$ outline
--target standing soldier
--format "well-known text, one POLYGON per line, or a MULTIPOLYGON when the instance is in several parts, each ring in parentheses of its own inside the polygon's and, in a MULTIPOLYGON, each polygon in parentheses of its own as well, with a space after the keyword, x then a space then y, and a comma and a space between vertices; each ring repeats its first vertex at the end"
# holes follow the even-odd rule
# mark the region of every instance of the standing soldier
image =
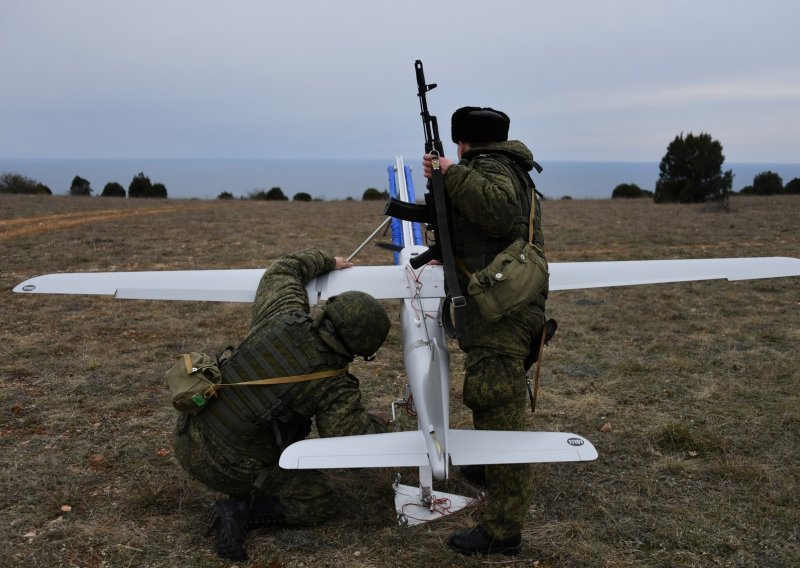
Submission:
MULTIPOLYGON (((461 290, 467 290, 468 275, 486 267, 495 256, 519 237, 527 241, 529 234, 529 216, 533 199, 537 201, 534 223, 534 242, 541 250, 543 246, 539 207, 534 185, 528 173, 534 168, 540 170, 529 149, 520 141, 508 140, 509 119, 506 114, 490 108, 465 107, 457 110, 451 118, 452 139, 458 146, 458 164, 440 157, 445 190, 452 204, 455 255, 461 271, 459 275, 461 290)), ((465 332, 459 337, 460 348, 466 353, 463 401, 472 410, 474 427, 480 430, 526 430, 527 384, 525 370, 533 352, 538 354, 539 338, 545 323, 544 311, 547 287, 533 301, 495 322, 483 318, 474 301, 467 295, 465 332)), ((479 478, 486 483, 488 499, 481 523, 471 529, 457 532, 448 541, 450 547, 464 554, 489 553, 517 554, 521 549, 521 532, 532 497, 533 486, 532 469, 528 463, 461 468, 465 475, 479 478)), ((429 178, 432 174, 431 155, 423 156, 424 175, 429 178)))
POLYGON ((284 471, 277 464, 283 448, 308 436, 313 418, 320 438, 387 432, 387 419, 367 413, 362 405, 358 380, 346 370, 355 356, 371 357, 383 343, 391 326, 387 314, 379 302, 363 292, 346 292, 329 300, 315 319, 311 315, 305 284, 311 279, 330 270, 351 267, 351 263, 313 248, 281 257, 266 270, 257 289, 249 335, 221 366, 223 383, 238 383, 260 379, 291 376, 299 381, 266 386, 223 388, 197 415, 180 414, 174 434, 175 455, 182 467, 194 478, 210 488, 231 496, 213 503, 209 519, 216 536, 219 556, 240 561, 247 557, 243 544, 246 532, 257 525, 296 526, 321 523, 336 512, 333 491, 322 474, 316 471, 284 471), (315 378, 320 372, 328 377, 315 378))

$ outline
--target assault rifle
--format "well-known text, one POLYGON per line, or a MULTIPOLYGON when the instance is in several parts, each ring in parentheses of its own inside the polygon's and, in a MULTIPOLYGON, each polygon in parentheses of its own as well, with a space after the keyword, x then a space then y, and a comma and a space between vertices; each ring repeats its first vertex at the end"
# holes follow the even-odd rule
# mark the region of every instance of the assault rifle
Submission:
POLYGON ((409 264, 416 269, 433 260, 439 260, 443 265, 447 295, 443 312, 445 322, 449 314, 448 304, 452 304, 453 311, 452 320, 454 336, 460 335, 464 329, 464 313, 466 302, 459 285, 452 239, 452 219, 451 204, 444 189, 443 174, 439 166, 439 158, 444 156, 442 142, 439 137, 437 118, 429 113, 427 102, 426 93, 436 87, 435 83, 427 84, 424 76, 423 63, 416 59, 415 66, 419 102, 425 137, 425 153, 432 155, 432 178, 428 181, 424 204, 410 204, 391 197, 384 213, 401 220, 425 223, 429 232, 433 234, 433 242, 429 243, 428 250, 410 260, 409 264))

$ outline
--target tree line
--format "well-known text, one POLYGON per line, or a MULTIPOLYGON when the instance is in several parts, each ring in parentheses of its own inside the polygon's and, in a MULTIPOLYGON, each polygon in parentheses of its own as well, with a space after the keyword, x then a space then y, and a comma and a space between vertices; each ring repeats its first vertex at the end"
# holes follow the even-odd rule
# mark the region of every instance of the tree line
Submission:
MULTIPOLYGON (((239 199, 245 199, 271 201, 288 201, 289 199, 280 187, 273 187, 269 190, 263 189, 255 190, 249 193, 246 198, 243 196, 239 199)), ((362 193, 362 201, 383 200, 388 200, 389 194, 387 190, 381 191, 374 188, 368 188, 362 193)), ((308 192, 299 192, 293 196, 292 200, 301 202, 322 201, 322 198, 313 198, 308 192)), ((235 198, 233 194, 226 190, 218 195, 217 199, 229 200, 235 198)), ((351 197, 346 200, 353 200, 351 197)))
MULTIPOLYGON (((106 184, 100 195, 104 197, 159 198, 168 198, 167 189, 163 183, 154 183, 141 171, 131 181, 126 192, 125 188, 117 182, 110 182, 106 184)), ((25 176, 14 173, 2 173, 0 177, 0 193, 19 194, 32 194, 53 195, 52 190, 47 186, 25 176)), ((91 196, 93 192, 90 181, 79 176, 74 176, 68 194, 74 196, 91 196)))
MULTIPOLYGON (((163 183, 154 183, 141 171, 131 180, 127 191, 119 182, 108 182, 99 196, 104 197, 157 198, 167 198, 168 194, 167 189, 163 183)), ((30 194, 53 195, 52 190, 47 186, 35 180, 16 173, 1 173, 0 178, 0 193, 15 194, 30 194)), ((280 187, 273 187, 268 190, 262 189, 253 191, 241 199, 263 200, 270 201, 288 201, 288 198, 280 187)), ((94 191, 89 180, 79 176, 74 176, 68 194, 72 196, 91 196, 94 191)), ((388 191, 383 191, 373 188, 367 188, 362 195, 362 200, 366 201, 375 200, 387 200, 389 196, 388 191)), ((301 202, 322 201, 322 198, 313 198, 308 192, 299 192, 293 196, 292 200, 301 202)), ((224 191, 216 197, 222 200, 234 199, 234 195, 228 191, 224 191)))
MULTIPOLYGON (((706 132, 698 135, 681 133, 668 145, 667 150, 659 165, 659 177, 654 191, 645 190, 633 183, 620 183, 612 192, 611 198, 651 198, 657 203, 669 202, 694 203, 709 201, 725 201, 732 194, 733 170, 723 170, 724 157, 722 144, 706 132)), ((794 178, 785 184, 778 173, 766 171, 756 175, 752 184, 741 189, 739 195, 800 194, 800 178, 794 178)), ((0 193, 52 194, 51 189, 43 184, 19 174, 3 173, 0 177, 0 193)), ((153 183, 141 171, 132 180, 128 187, 127 198, 167 198, 167 190, 163 183, 153 183)), ((252 191, 246 198, 254 200, 285 201, 289 199, 280 187, 252 191)), ((74 177, 68 194, 78 196, 87 196, 93 193, 90 182, 79 176, 74 177)), ((126 189, 117 182, 108 182, 101 193, 102 197, 126 197, 126 189)), ((369 187, 362 195, 363 201, 388 199, 388 192, 369 187)), ((294 194, 293 201, 320 201, 305 192, 294 194)), ((218 195, 218 199, 234 199, 233 193, 225 191, 218 195)))
MULTIPOLYGON (((617 186, 612 193, 612 198, 653 198, 656 203, 670 202, 695 203, 710 201, 725 201, 732 193, 733 174, 731 170, 723 171, 724 156, 722 144, 706 133, 696 136, 691 133, 685 136, 681 133, 669 145, 666 152, 659 165, 660 174, 654 192, 642 189, 636 184, 625 183, 617 186)), ((800 178, 795 178, 784 185, 782 178, 776 172, 767 171, 756 174, 752 185, 744 187, 738 194, 749 195, 800 194, 800 178)))

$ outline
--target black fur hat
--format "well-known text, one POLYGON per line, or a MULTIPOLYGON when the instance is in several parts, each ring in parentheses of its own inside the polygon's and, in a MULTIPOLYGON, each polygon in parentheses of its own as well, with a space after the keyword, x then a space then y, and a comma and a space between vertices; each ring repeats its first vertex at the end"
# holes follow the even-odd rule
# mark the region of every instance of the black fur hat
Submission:
POLYGON ((453 142, 498 142, 507 140, 510 121, 509 117, 504 113, 488 107, 468 107, 461 107, 453 113, 451 121, 451 133, 453 142))

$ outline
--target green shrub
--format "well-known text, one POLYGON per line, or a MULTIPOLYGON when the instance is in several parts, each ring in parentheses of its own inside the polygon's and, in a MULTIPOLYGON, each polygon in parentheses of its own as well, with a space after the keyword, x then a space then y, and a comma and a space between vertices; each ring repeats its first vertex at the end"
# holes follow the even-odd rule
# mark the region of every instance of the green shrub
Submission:
POLYGON ((631 183, 624 183, 618 185, 612 192, 612 199, 621 198, 640 198, 651 197, 653 196, 652 192, 640 188, 637 184, 631 183))
POLYGON ((794 178, 786 184, 784 188, 784 193, 789 194, 800 194, 800 178, 794 178))
POLYGON ((656 202, 670 202, 693 203, 704 202, 709 199, 726 200, 731 190, 733 175, 732 170, 722 171, 724 160, 722 145, 705 132, 695 136, 690 133, 685 137, 681 133, 669 145, 666 153, 659 165, 660 175, 656 185, 654 197, 656 202))
POLYGON ((50 188, 43 184, 34 180, 18 174, 12 173, 4 173, 0 175, 0 193, 17 194, 39 194, 52 195, 50 188))
POLYGON ((363 201, 380 200, 387 200, 389 197, 388 191, 384 191, 382 192, 375 188, 369 188, 364 191, 362 198, 363 201))
POLYGON ((277 201, 286 201, 289 199, 285 195, 280 187, 273 187, 269 190, 258 190, 250 193, 249 196, 250 199, 258 200, 277 201))
POLYGON ((126 192, 123 186, 116 182, 110 182, 105 185, 100 197, 126 197, 126 192))
POLYGON ((73 196, 90 196, 93 191, 90 185, 89 181, 79 176, 75 176, 72 181, 69 192, 73 196))

